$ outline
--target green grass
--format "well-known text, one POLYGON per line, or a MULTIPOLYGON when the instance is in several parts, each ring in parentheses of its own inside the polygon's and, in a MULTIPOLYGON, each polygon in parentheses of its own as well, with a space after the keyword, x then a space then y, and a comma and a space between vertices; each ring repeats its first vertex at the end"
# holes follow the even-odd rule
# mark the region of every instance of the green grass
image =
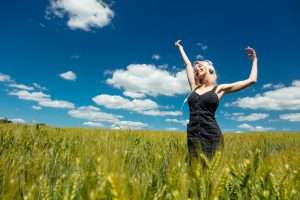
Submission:
POLYGON ((217 153, 214 159, 210 162, 202 156, 199 161, 200 165, 188 166, 187 157, 186 134, 152 131, 117 131, 101 129, 83 129, 39 127, 34 126, 7 124, 9 125, 0 125, 0 199, 127 199, 131 200, 156 199, 267 199, 300 199, 300 134, 292 133, 261 133, 225 134, 225 148, 223 153, 217 153))

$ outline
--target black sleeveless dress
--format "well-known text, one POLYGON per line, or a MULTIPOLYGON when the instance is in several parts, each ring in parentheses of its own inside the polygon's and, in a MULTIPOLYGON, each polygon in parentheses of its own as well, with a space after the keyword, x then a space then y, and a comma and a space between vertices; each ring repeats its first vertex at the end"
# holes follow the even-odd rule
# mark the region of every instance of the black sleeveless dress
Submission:
POLYGON ((209 159, 213 157, 214 154, 219 147, 223 147, 224 143, 224 140, 222 132, 217 123, 215 116, 215 112, 219 104, 219 100, 217 95, 215 91, 217 87, 216 85, 213 89, 202 94, 195 93, 195 91, 198 87, 193 90, 188 99, 189 108, 190 116, 189 122, 187 126, 187 139, 188 149, 191 156, 196 156, 197 158, 197 153, 201 152, 205 154, 209 159))

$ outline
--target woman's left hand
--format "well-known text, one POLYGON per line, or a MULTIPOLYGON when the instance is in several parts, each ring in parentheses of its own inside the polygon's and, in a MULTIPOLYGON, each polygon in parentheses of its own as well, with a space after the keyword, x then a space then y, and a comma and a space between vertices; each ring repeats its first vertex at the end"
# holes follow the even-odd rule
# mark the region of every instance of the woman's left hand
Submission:
POLYGON ((256 59, 257 59, 257 58, 256 54, 255 49, 252 48, 248 46, 246 49, 245 49, 248 56, 252 61, 256 59))

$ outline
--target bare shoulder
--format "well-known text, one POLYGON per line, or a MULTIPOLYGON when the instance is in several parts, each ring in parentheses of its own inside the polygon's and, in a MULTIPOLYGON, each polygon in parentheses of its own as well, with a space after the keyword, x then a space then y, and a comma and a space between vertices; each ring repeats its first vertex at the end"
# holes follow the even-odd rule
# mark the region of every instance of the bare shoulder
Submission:
POLYGON ((191 86, 191 91, 193 91, 201 86, 202 85, 197 84, 199 85, 193 84, 191 86))

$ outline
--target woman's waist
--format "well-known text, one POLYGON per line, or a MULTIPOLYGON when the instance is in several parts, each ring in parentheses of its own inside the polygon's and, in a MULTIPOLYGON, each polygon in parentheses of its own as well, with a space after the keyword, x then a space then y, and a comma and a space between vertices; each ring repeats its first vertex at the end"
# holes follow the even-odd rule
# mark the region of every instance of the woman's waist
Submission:
POLYGON ((201 122, 205 123, 206 122, 212 122, 216 121, 215 118, 215 117, 214 113, 207 113, 201 112, 203 113, 197 112, 199 113, 190 113, 189 118, 190 121, 196 121, 200 123, 201 122))
POLYGON ((191 117, 192 116, 204 116, 202 115, 214 116, 215 114, 215 112, 207 110, 191 110, 189 112, 191 117))
POLYGON ((219 127, 216 120, 214 116, 207 116, 203 117, 199 116, 191 116, 189 120, 189 123, 186 125, 189 127, 195 127, 212 128, 219 128, 219 127))

